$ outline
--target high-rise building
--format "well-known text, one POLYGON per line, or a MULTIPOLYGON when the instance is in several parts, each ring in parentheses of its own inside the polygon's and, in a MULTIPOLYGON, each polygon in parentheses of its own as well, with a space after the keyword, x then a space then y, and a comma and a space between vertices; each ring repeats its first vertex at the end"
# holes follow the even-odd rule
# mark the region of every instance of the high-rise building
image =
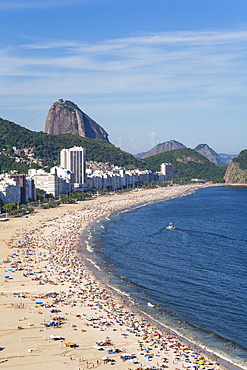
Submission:
POLYGON ((161 174, 164 175, 165 178, 164 181, 171 182, 173 181, 173 167, 171 163, 162 163, 161 166, 161 174))
POLYGON ((26 175, 18 174, 12 174, 11 173, 10 178, 13 178, 16 182, 20 184, 21 196, 21 201, 20 199, 21 204, 25 204, 26 202, 26 175))
POLYGON ((62 149, 60 153, 60 165, 65 169, 70 171, 73 175, 73 184, 75 189, 81 188, 85 185, 86 175, 86 149, 85 149, 81 147, 76 147, 76 146, 69 149, 62 149))
POLYGON ((11 176, 7 174, 1 174, 0 177, 0 200, 1 200, 3 204, 14 203, 21 203, 21 187, 19 183, 13 178, 9 177, 11 176))
POLYGON ((36 189, 34 181, 34 179, 27 177, 26 180, 26 202, 35 201, 37 200, 36 189))

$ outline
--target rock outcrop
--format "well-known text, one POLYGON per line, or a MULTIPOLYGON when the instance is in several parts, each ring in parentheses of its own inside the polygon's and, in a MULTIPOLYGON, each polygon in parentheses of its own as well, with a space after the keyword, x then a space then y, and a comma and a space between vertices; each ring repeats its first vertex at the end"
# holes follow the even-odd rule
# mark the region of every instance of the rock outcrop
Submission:
POLYGON ((236 162, 231 162, 227 168, 224 178, 225 182, 228 184, 247 184, 247 171, 245 170, 241 170, 238 163, 236 162))
POLYGON ((227 184, 231 184, 242 185, 247 184, 247 150, 243 150, 228 166, 225 174, 224 179, 227 184))
POLYGON ((206 144, 200 144, 195 147, 197 148, 193 149, 205 157, 211 162, 218 166, 227 166, 228 164, 222 157, 206 144))
POLYGON ((147 152, 142 155, 142 158, 146 158, 160 153, 178 149, 186 148, 186 146, 179 142, 174 140, 171 140, 166 142, 158 144, 153 148, 147 152))
POLYGON ((108 133, 98 124, 92 119, 83 112, 80 109, 77 105, 72 102, 67 100, 59 99, 59 101, 55 102, 51 107, 48 113, 45 126, 45 133, 54 135, 65 134, 74 134, 78 135, 82 137, 95 138, 99 138, 108 141, 108 133))

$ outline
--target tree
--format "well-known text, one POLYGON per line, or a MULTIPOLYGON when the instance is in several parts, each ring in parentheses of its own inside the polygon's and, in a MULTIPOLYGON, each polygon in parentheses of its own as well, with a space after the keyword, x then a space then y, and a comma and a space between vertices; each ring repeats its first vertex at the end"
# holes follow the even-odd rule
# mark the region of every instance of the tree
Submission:
POLYGON ((2 208, 7 211, 12 211, 17 209, 17 203, 7 203, 9 204, 4 204, 2 208))

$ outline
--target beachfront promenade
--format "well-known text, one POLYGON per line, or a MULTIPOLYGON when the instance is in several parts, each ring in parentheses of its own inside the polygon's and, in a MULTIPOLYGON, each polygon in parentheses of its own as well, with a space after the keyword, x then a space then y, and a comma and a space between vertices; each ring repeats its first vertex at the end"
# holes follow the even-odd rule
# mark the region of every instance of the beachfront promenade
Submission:
POLYGON ((186 185, 158 189, 137 191, 120 195, 106 196, 92 200, 48 210, 39 210, 28 218, 12 219, 0 224, 0 261, 0 318, 1 322, 0 337, 0 367, 7 369, 58 369, 88 369, 92 368, 103 369, 114 368, 119 370, 123 369, 150 368, 159 369, 163 368, 176 369, 192 368, 218 369, 216 362, 208 359, 193 348, 182 342, 174 335, 168 332, 162 332, 144 318, 135 314, 124 303, 121 297, 117 297, 92 275, 83 259, 78 253, 78 241, 81 234, 92 222, 113 212, 141 203, 168 199, 185 193, 198 187, 198 185, 186 185))

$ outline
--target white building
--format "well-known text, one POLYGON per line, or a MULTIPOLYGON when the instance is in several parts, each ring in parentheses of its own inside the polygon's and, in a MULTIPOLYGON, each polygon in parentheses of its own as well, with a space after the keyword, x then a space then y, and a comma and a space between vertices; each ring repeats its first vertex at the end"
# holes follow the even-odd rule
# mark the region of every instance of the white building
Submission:
POLYGON ((70 171, 65 169, 60 166, 56 166, 51 168, 50 173, 58 176, 58 184, 59 188, 58 190, 59 194, 67 194, 71 192, 72 191, 73 175, 70 171))
POLYGON ((58 196, 59 194, 59 183, 58 176, 55 174, 48 173, 41 169, 37 170, 32 170, 27 171, 29 175, 34 181, 35 187, 39 189, 44 190, 47 194, 51 194, 54 196, 58 196))
POLYGON ((173 167, 171 163, 162 163, 161 166, 161 175, 164 175, 164 180, 161 181, 172 182, 173 180, 173 167))
POLYGON ((45 191, 48 194, 52 194, 53 196, 57 196, 63 194, 68 194, 71 190, 72 176, 71 172, 59 166, 51 168, 50 173, 45 172, 43 169, 35 170, 37 169, 30 169, 28 172, 29 176, 34 180, 35 187, 45 191))
POLYGON ((0 198, 3 204, 14 203, 20 203, 21 201, 21 188, 19 183, 18 183, 12 178, 7 174, 4 174, 0 175, 0 198))
POLYGON ((143 171, 137 170, 139 169, 133 170, 126 170, 119 167, 115 167, 110 170, 101 170, 88 168, 86 171, 87 175, 87 185, 90 190, 94 187, 98 189, 106 189, 111 190, 122 189, 131 186, 140 182, 149 182, 153 180, 154 176, 152 172, 148 170, 143 171))
POLYGON ((81 147, 76 147, 76 146, 69 149, 62 149, 60 153, 60 165, 65 169, 70 171, 73 175, 73 184, 74 190, 79 190, 79 189, 83 190, 85 188, 86 176, 86 149, 85 149, 81 147))
POLYGON ((37 199, 36 192, 36 188, 34 183, 34 179, 27 177, 26 180, 26 202, 32 201, 36 201, 37 199))

